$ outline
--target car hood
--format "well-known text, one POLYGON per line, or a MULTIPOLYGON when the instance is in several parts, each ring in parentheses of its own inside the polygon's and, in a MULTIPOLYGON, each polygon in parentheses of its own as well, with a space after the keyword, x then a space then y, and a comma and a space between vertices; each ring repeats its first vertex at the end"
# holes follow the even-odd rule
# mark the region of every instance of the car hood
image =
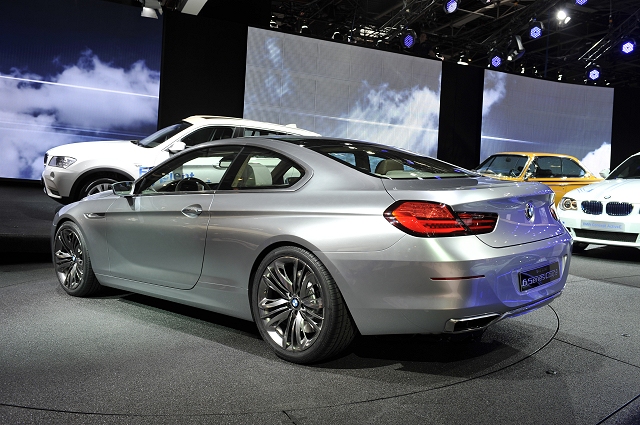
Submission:
POLYGON ((493 232, 475 236, 490 247, 501 248, 538 241, 565 234, 564 226, 556 219, 551 211, 553 207, 553 191, 547 186, 539 183, 525 182, 510 182, 481 177, 479 178, 464 178, 420 180, 383 180, 383 184, 391 196, 396 200, 421 200, 445 203, 458 212, 480 212, 497 213, 499 217, 496 227, 493 232), (533 209, 533 217, 529 220, 525 213, 528 207, 533 209))
POLYGON ((600 200, 613 201, 640 202, 640 179, 617 179, 613 180, 606 180, 578 188, 569 192, 564 196, 580 200, 600 200))
POLYGON ((150 151, 150 149, 142 147, 128 140, 117 140, 115 141, 106 141, 84 142, 74 143, 62 145, 50 149, 46 152, 51 156, 70 156, 79 160, 89 157, 93 158, 102 156, 121 157, 141 156, 150 151))

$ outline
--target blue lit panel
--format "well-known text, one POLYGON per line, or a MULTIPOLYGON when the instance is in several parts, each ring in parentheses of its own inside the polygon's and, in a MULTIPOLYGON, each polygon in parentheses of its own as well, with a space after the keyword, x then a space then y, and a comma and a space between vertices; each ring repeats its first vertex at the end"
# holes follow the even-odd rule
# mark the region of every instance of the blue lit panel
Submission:
POLYGON ((536 26, 535 26, 530 29, 530 38, 535 39, 536 39, 542 36, 542 30, 540 27, 536 26))
POLYGON ((405 35, 405 36, 403 40, 403 44, 406 48, 410 48, 414 45, 415 41, 414 37, 410 34, 405 35))
POLYGON ((621 51, 626 54, 628 54, 632 53, 635 49, 636 46, 634 42, 630 40, 625 42, 621 45, 621 51))
POLYGON ((458 7, 458 2, 455 0, 449 0, 446 4, 446 5, 445 9, 447 13, 452 13, 456 11, 458 7))

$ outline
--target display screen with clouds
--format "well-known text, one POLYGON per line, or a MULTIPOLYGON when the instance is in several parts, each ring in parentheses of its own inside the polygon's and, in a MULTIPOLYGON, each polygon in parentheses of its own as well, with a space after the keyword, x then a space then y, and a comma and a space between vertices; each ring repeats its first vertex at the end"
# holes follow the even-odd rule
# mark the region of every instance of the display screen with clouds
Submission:
POLYGON ((582 86, 545 81, 486 70, 484 88, 482 130, 481 159, 485 159, 493 153, 505 151, 519 151, 561 153, 575 156, 592 172, 596 174, 605 168, 609 168, 611 153, 611 136, 614 92, 612 88, 582 86))
POLYGON ((393 145, 432 156, 437 155, 437 133, 439 117, 441 62, 426 59, 259 29, 249 28, 244 106, 244 118, 283 124, 295 123, 299 127, 318 132, 325 136, 352 138, 393 145))
POLYGON ((3 46, 0 50, 0 149, 2 153, 0 164, 0 178, 40 179, 45 151, 53 146, 83 141, 115 139, 139 139, 155 131, 157 126, 162 27, 162 21, 140 17, 141 9, 101 0, 30 0, 30 1, 0 1, 0 36, 3 46))

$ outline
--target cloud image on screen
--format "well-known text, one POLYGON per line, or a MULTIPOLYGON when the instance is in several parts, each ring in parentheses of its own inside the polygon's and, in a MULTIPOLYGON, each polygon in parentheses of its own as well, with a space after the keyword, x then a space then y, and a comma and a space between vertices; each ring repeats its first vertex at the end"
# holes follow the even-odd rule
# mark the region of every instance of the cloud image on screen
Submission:
POLYGON ((299 127, 318 132, 325 136, 350 138, 393 145, 416 152, 433 156, 437 155, 437 133, 439 114, 441 63, 431 60, 301 37, 264 30, 249 28, 244 108, 244 118, 286 124, 294 123, 299 127))
POLYGON ((481 161, 496 152, 517 151, 558 153, 571 155, 579 159, 592 173, 597 174, 603 169, 609 168, 611 153, 611 127, 613 111, 613 89, 601 87, 590 87, 539 80, 522 76, 511 75, 495 71, 486 70, 484 87, 481 153, 481 161))
MULTIPOLYGON (((96 140, 139 139, 154 131, 157 126, 159 81, 159 43, 157 56, 152 48, 149 54, 134 52, 113 55, 113 49, 104 47, 114 39, 102 33, 87 29, 84 40, 68 44, 63 34, 59 39, 49 36, 54 41, 42 43, 43 47, 35 56, 28 45, 33 34, 25 35, 28 30, 47 40, 45 33, 66 32, 59 24, 51 23, 41 28, 24 29, 23 43, 13 43, 11 49, 0 54, 0 144, 3 159, 0 163, 0 178, 15 178, 39 180, 43 167, 43 156, 47 149, 62 144, 96 140), (110 59, 102 58, 98 51, 102 51, 110 59)), ((83 7, 72 7, 76 3, 63 1, 58 6, 71 15, 78 14, 84 19, 118 20, 129 8, 96 5, 104 13, 100 17, 88 14, 83 7)), ((5 23, 10 27, 11 16, 20 10, 4 10, 0 15, 0 28, 5 23)), ((39 13, 55 13, 43 3, 44 10, 39 13)), ((152 33, 150 40, 160 39, 152 33)), ((102 26, 96 25, 94 30, 100 30, 102 26)), ((3 2, 0 12, 7 6, 3 2)), ((12 34, 17 38, 22 34, 12 34)))

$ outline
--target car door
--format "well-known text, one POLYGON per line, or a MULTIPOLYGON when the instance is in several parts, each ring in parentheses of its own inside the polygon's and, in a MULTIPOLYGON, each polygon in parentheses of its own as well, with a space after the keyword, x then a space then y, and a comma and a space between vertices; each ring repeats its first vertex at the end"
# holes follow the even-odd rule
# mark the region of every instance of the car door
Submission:
POLYGON ((196 284, 201 272, 211 206, 217 186, 225 171, 224 165, 239 152, 241 147, 222 147, 191 150, 177 156, 174 160, 155 168, 137 183, 133 195, 121 197, 115 201, 106 213, 107 239, 109 254, 109 268, 111 276, 152 284, 182 289, 190 289, 196 284))

